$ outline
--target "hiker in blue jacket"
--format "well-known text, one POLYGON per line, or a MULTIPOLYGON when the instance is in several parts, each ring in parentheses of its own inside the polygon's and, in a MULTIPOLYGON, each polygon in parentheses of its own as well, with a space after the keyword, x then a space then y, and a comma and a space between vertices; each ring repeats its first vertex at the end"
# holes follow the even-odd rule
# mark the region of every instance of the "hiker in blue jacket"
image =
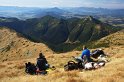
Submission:
POLYGON ((84 61, 85 62, 91 62, 92 61, 90 57, 90 50, 86 48, 88 47, 84 46, 83 49, 81 57, 84 61))

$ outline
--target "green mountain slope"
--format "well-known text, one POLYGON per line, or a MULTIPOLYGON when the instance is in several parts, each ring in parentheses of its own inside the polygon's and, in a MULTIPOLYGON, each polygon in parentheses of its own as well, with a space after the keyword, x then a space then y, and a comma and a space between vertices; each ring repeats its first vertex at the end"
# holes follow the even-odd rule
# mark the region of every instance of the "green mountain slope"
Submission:
POLYGON ((60 51, 64 49, 64 50, 74 48, 77 44, 90 42, 93 41, 97 40, 101 38, 117 31, 121 29, 117 28, 114 28, 113 26, 103 23, 102 22, 98 20, 93 18, 92 16, 88 16, 85 18, 80 19, 78 18, 63 19, 57 18, 48 15, 41 18, 38 18, 28 19, 24 21, 21 21, 16 19, 16 21, 12 21, 14 20, 8 22, 6 21, 7 22, 2 21, 0 22, 0 26, 7 26, 14 29, 19 32, 26 36, 28 38, 35 41, 39 42, 43 42, 45 43, 53 49, 56 50, 60 51))

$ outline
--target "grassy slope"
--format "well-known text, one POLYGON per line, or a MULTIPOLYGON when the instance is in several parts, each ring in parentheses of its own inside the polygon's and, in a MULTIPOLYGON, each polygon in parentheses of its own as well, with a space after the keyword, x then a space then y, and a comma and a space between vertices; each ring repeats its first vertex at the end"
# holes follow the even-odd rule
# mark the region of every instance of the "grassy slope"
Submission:
POLYGON ((0 26, 0 61, 3 61, 16 59, 19 60, 17 59, 30 58, 37 56, 40 52, 43 52, 45 54, 49 54, 53 52, 45 45, 41 43, 35 43, 28 40, 22 37, 23 36, 17 33, 13 30, 12 30, 5 28, 1 28, 0 26))
MULTIPOLYGON (((113 46, 106 48, 104 48, 105 53, 106 53, 111 56, 110 57, 111 61, 106 64, 105 67, 96 70, 90 71, 81 71, 83 72, 77 71, 64 72, 63 67, 64 64, 68 62, 66 61, 72 60, 71 56, 77 56, 82 53, 80 52, 82 51, 72 51, 67 53, 63 53, 57 54, 53 53, 49 54, 45 53, 46 58, 47 58, 49 63, 52 65, 56 66, 57 69, 53 71, 50 71, 48 75, 44 76, 40 75, 27 75, 24 71, 24 63, 30 61, 34 63, 36 62, 36 60, 37 56, 32 57, 24 59, 21 58, 17 60, 15 59, 8 61, 0 62, 0 82, 42 82, 40 81, 47 82, 124 82, 124 64, 123 66, 124 58, 124 47, 123 45, 117 46, 118 45, 113 45, 113 46)), ((24 48, 26 49, 30 48, 28 47, 29 48, 24 48)), ((7 52, 5 53, 10 53, 8 52, 7 52)), ((39 45, 41 45, 40 43, 39 45)))
MULTIPOLYGON (((118 46, 124 45, 124 29, 123 29, 119 31, 115 33, 114 33, 102 38, 99 40, 86 43, 85 45, 89 47, 90 48, 95 49, 93 48, 105 47, 118 46)), ((79 50, 82 50, 82 45, 80 45, 80 46, 75 49, 79 50)))
POLYGON ((24 73, 24 63, 28 61, 34 62, 35 63, 36 58, 29 59, 25 59, 16 61, 8 61, 1 63, 0 64, 0 75, 1 81, 6 82, 42 82, 40 81, 47 82, 123 82, 124 80, 124 72, 123 74, 124 68, 124 64, 123 66, 124 58, 124 48, 123 46, 121 47, 117 47, 105 48, 105 52, 109 52, 108 53, 111 57, 111 61, 108 63, 107 63, 105 67, 96 70, 90 71, 81 71, 83 72, 78 71, 64 72, 63 67, 64 64, 69 60, 71 60, 71 57, 72 55, 75 56, 81 53, 82 52, 76 51, 74 51, 66 53, 60 54, 56 54, 46 55, 47 58, 50 64, 56 66, 57 69, 54 71, 50 71, 48 75, 44 76, 40 75, 28 75, 24 73), (118 50, 119 48, 119 52, 118 50))
POLYGON ((96 45, 103 45, 101 44, 105 45, 105 44, 109 46, 118 45, 124 45, 124 30, 120 30, 122 31, 119 31, 106 37, 102 38, 102 39, 97 41, 95 44, 96 45))

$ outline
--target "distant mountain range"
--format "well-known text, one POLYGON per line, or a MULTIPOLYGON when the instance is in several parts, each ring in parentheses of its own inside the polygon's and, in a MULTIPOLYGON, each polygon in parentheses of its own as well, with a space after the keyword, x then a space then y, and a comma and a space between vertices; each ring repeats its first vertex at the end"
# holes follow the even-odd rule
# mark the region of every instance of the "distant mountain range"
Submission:
POLYGON ((31 40, 38 42, 43 42, 45 43, 53 49, 56 50, 61 51, 65 51, 62 49, 68 50, 67 47, 68 45, 69 49, 73 48, 77 46, 77 44, 83 43, 87 43, 88 42, 97 40, 101 38, 117 31, 121 29, 119 28, 112 28, 114 27, 108 24, 103 23, 100 21, 96 19, 91 16, 88 16, 84 18, 71 18, 67 19, 59 18, 48 15, 40 18, 38 18, 28 19, 24 21, 16 19, 17 18, 1 18, 0 21, 0 26, 6 26, 15 30, 20 33, 21 33, 26 37, 31 40), (72 47, 70 46, 72 43, 72 47))
POLYGON ((57 17, 55 16, 60 17, 70 17, 68 18, 74 17, 76 16, 77 18, 77 13, 80 18, 79 14, 80 15, 104 15, 117 16, 122 17, 124 16, 123 12, 124 14, 124 9, 112 9, 98 8, 94 8, 90 7, 92 8, 84 7, 76 7, 72 8, 74 7, 66 8, 56 8, 58 7, 50 8, 42 8, 28 7, 24 7, 8 6, 0 6, 0 17, 14 17, 24 20, 30 18, 37 18, 42 17, 46 15, 51 15, 57 17))
POLYGON ((110 9, 102 8, 98 8, 88 7, 90 8, 86 7, 77 7, 75 8, 65 8, 64 10, 68 11, 75 14, 86 15, 104 15, 117 16, 124 16, 124 15, 123 12, 124 14, 124 9, 110 9))

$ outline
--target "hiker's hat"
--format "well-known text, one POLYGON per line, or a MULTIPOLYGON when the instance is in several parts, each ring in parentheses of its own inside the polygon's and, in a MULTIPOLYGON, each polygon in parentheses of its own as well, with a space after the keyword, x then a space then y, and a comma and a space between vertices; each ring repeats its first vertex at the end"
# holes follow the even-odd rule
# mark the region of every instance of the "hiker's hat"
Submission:
POLYGON ((44 56, 41 52, 39 55, 39 58, 43 58, 44 56))

